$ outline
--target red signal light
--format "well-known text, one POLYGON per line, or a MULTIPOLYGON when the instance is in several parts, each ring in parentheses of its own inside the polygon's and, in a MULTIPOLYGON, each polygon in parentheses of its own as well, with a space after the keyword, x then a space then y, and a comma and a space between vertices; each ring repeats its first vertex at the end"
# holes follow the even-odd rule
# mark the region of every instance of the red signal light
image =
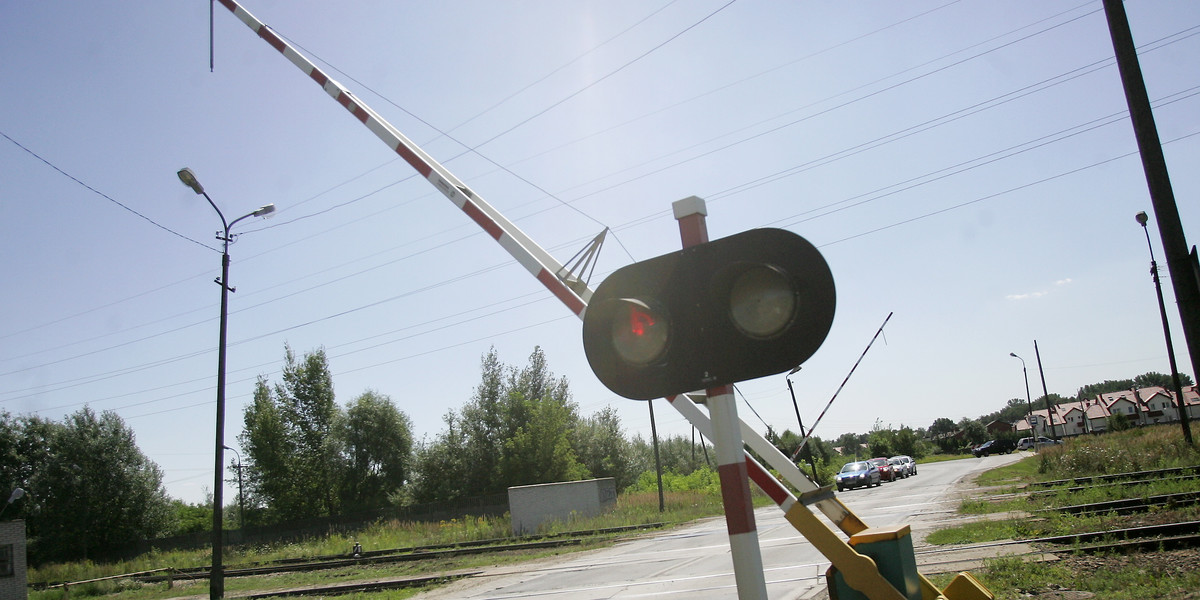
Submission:
POLYGON ((654 318, 650 314, 635 307, 631 307, 630 312, 630 323, 633 334, 637 336, 645 335, 647 327, 653 326, 655 322, 654 318))
POLYGON ((630 298, 619 299, 619 310, 629 313, 623 318, 618 314, 612 321, 612 338, 613 349, 621 359, 636 365, 647 365, 657 360, 662 355, 668 344, 669 326, 666 320, 659 316, 658 312, 642 301, 630 298))

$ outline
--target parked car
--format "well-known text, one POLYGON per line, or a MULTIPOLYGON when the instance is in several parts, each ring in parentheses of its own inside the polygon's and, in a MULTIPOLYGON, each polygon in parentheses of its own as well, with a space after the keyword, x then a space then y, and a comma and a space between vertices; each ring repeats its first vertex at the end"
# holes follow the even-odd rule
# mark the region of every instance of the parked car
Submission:
POLYGON ((892 465, 898 476, 902 478, 906 478, 916 474, 916 463, 912 458, 904 455, 890 457, 889 461, 892 465))
POLYGON ((880 472, 881 480, 886 481, 894 481, 897 479, 897 475, 892 465, 889 463, 887 458, 880 457, 870 459, 870 462, 874 464, 880 472))
POLYGON ((878 469, 871 461, 859 461, 845 464, 835 478, 838 491, 843 491, 847 488, 853 488, 862 486, 881 485, 881 477, 878 469))
POLYGON ((1058 445, 1063 443, 1061 440, 1054 440, 1040 435, 1036 440, 1036 444, 1035 443, 1035 438, 1029 437, 1021 438, 1017 445, 1017 450, 1027 450, 1034 449, 1036 445, 1058 445))
POLYGON ((1009 453, 1013 452, 1016 448, 1016 444, 1012 441, 1008 439, 996 439, 984 443, 972 450, 975 457, 982 457, 994 454, 1009 453))

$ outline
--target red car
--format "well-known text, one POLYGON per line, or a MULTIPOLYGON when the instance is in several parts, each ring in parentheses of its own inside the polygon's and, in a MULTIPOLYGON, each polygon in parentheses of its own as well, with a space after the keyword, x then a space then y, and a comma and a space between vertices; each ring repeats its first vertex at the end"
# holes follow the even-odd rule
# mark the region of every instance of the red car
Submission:
POLYGON ((893 466, 889 463, 887 458, 881 457, 870 459, 870 462, 874 464, 879 470, 882 481, 895 481, 896 475, 893 466))

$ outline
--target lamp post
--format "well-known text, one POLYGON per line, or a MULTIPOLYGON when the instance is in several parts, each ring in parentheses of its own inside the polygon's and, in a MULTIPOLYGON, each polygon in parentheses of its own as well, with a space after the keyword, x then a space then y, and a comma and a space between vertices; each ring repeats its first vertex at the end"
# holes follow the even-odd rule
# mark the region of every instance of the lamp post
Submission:
POLYGON ((210 599, 217 600, 224 597, 222 554, 223 453, 224 445, 225 393, 228 293, 235 290, 229 283, 229 245, 233 238, 230 233, 231 227, 245 218, 266 216, 275 211, 274 204, 269 204, 229 222, 198 181, 191 169, 185 167, 177 172, 179 179, 196 193, 205 197, 222 221, 223 231, 217 232, 216 237, 223 242, 222 259, 222 276, 215 281, 221 286, 218 359, 216 423, 215 444, 213 534, 212 538, 213 554, 210 578, 210 599))
POLYGON ((223 448, 234 452, 237 458, 238 487, 239 503, 239 528, 244 530, 245 524, 245 510, 243 490, 242 461, 239 451, 227 445, 223 448))
POLYGON ((1148 215, 1143 211, 1135 215, 1137 222, 1142 226, 1145 233, 1151 258, 1150 272, 1155 286, 1160 313, 1177 402, 1184 439, 1189 445, 1193 444, 1187 411, 1187 406, 1182 391, 1182 387, 1175 359, 1167 314, 1165 307, 1160 280, 1147 225, 1148 215))
POLYGON ((1035 449, 1038 447, 1038 435, 1032 421, 1032 409, 1029 384, 1026 366, 1024 360, 1019 356, 1014 353, 1010 352, 1010 356, 1017 358, 1021 361, 1025 384, 1027 395, 1027 422, 1029 422, 1031 431, 1034 441, 1035 449))
MULTIPOLYGON (((808 437, 804 427, 796 399, 790 376, 796 373, 801 369, 800 364, 790 371, 785 377, 791 397, 797 418, 802 440, 808 437)), ((810 448, 806 444, 805 449, 805 455, 812 469, 814 482, 820 485, 819 474, 810 448)))
POLYGON ((4 512, 11 504, 25 496, 26 492, 23 488, 17 487, 11 493, 9 498, 4 506, 0 508, 0 516, 2 516, 4 512))

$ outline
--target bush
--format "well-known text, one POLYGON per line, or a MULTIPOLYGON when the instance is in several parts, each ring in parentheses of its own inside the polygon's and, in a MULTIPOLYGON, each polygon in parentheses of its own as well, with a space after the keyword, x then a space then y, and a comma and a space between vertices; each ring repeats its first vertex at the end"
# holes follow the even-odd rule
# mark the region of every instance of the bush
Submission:
MULTIPOLYGON (((671 471, 663 472, 663 491, 678 492, 698 492, 706 494, 713 494, 719 497, 721 493, 718 473, 709 467, 702 467, 687 475, 681 475, 671 471)), ((644 471, 638 478, 636 482, 627 489, 626 493, 653 492, 657 493, 658 487, 656 473, 652 471, 644 471)))

